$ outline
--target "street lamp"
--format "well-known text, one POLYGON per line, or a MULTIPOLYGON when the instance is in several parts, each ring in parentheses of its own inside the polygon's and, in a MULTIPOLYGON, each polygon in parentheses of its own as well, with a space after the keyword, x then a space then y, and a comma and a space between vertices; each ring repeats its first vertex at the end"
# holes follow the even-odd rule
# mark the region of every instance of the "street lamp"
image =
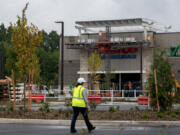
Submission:
POLYGON ((59 73, 58 86, 60 83, 61 89, 61 95, 65 94, 63 93, 64 85, 64 22, 62 21, 57 21, 54 23, 60 23, 61 25, 61 38, 60 36, 61 40, 61 46, 59 42, 60 54, 59 69, 59 73))

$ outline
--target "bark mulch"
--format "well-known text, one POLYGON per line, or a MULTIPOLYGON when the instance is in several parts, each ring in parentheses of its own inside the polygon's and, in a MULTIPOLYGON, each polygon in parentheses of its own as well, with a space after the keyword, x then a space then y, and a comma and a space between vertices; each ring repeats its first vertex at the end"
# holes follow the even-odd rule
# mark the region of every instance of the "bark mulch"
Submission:
MULTIPOLYGON (((126 120, 145 121, 169 121, 180 121, 180 110, 173 110, 170 112, 157 113, 157 112, 149 110, 142 110, 144 111, 138 110, 114 110, 112 111, 89 111, 88 115, 90 120, 126 120)), ((53 110, 29 111, 20 110, 14 111, 7 111, 1 110, 0 113, 0 118, 8 118, 27 119, 46 119, 63 120, 61 119, 67 120, 71 120, 73 112, 71 111, 73 110, 53 110)), ((78 119, 83 119, 82 114, 81 116, 80 114, 78 119)))

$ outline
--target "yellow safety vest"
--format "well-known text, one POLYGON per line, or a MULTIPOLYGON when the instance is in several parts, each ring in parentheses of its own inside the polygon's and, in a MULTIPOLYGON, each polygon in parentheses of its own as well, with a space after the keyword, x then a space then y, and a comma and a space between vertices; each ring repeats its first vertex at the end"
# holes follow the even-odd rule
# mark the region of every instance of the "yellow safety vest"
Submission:
POLYGON ((54 94, 54 92, 52 91, 48 92, 51 94, 54 94))
POLYGON ((85 88, 81 85, 77 86, 79 87, 75 87, 73 91, 72 104, 73 107, 86 107, 86 104, 82 94, 83 90, 85 90, 85 88))

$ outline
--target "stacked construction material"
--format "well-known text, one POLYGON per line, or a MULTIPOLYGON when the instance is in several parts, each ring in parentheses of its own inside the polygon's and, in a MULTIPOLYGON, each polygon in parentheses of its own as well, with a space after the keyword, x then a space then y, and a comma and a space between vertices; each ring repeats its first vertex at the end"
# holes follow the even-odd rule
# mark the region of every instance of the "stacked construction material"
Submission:
POLYGON ((10 87, 11 99, 11 101, 14 101, 14 100, 14 96, 16 97, 16 99, 15 100, 18 101, 22 101, 22 100, 24 97, 23 92, 24 88, 24 84, 22 83, 17 83, 15 89, 15 96, 14 94, 13 96, 13 91, 13 86, 10 87))
POLYGON ((0 80, 0 101, 8 100, 9 99, 9 95, 8 84, 8 80, 0 80))

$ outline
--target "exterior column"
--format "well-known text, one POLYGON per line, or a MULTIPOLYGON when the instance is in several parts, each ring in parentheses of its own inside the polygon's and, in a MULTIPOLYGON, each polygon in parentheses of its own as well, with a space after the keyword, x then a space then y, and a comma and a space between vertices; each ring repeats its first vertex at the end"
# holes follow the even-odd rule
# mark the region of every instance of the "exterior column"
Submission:
POLYGON ((81 73, 80 76, 81 77, 83 77, 87 82, 87 84, 86 82, 84 86, 87 88, 88 88, 88 74, 86 73, 85 72, 88 72, 88 50, 84 49, 81 49, 80 52, 80 72, 84 72, 84 73, 81 73))
POLYGON ((121 72, 119 75, 119 90, 121 90, 121 72))

